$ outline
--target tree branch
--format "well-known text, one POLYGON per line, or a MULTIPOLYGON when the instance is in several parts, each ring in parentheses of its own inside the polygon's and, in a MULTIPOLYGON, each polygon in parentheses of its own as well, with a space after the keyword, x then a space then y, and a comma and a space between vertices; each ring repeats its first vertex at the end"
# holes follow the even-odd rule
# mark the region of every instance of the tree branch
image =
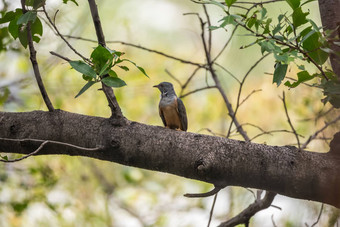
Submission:
POLYGON ((256 213, 269 207, 274 199, 276 195, 276 193, 271 192, 267 191, 265 197, 261 200, 257 200, 243 211, 233 218, 227 221, 220 224, 219 227, 231 227, 235 226, 239 224, 244 224, 247 226, 249 225, 249 221, 251 217, 255 215, 256 213))
MULTIPOLYGON (((240 186, 271 191, 294 198, 305 199, 326 203, 340 208, 340 175, 339 154, 335 154, 308 152, 301 149, 300 153, 296 147, 288 146, 274 146, 234 140, 225 138, 178 131, 132 122, 125 124, 119 124, 112 118, 104 118, 75 114, 59 110, 51 113, 40 111, 17 113, 0 112, 0 138, 24 139, 28 137, 32 139, 56 141, 82 147, 101 148, 97 150, 89 150, 49 143, 42 148, 36 155, 61 154, 75 156, 85 156, 156 171, 165 172, 210 183, 222 188, 226 186, 240 186)), ((37 149, 41 142, 33 143, 20 143, 9 140, 0 140, 0 151, 13 153, 28 154, 37 149)))
MULTIPOLYGON (((105 39, 104 34, 102 29, 98 11, 97 6, 95 2, 95 0, 88 0, 89 5, 94 25, 96 32, 98 43, 98 44, 103 46, 106 47, 105 39)), ((102 88, 105 95, 107 99, 112 113, 111 117, 119 119, 120 118, 124 118, 123 114, 122 113, 113 90, 111 87, 109 87, 102 82, 102 88)), ((120 121, 122 123, 126 123, 121 121, 120 121)))
MULTIPOLYGON (((30 52, 30 58, 32 65, 34 73, 40 92, 47 107, 50 112, 54 111, 54 108, 49 98, 42 80, 39 68, 36 57, 36 51, 34 47, 32 36, 31 27, 31 22, 29 21, 26 26, 27 34, 27 39, 30 52)), ((24 15, 27 11, 25 7, 26 0, 21 0, 21 4, 23 13, 24 15)))

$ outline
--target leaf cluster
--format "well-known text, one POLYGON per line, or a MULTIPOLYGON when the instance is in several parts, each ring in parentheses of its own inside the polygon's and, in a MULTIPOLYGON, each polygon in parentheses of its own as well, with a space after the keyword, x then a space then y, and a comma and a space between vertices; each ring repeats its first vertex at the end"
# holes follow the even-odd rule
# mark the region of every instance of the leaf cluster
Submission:
POLYGON ((116 72, 112 69, 115 65, 125 71, 129 71, 129 67, 120 64, 127 61, 137 67, 144 75, 148 77, 144 69, 132 61, 128 59, 122 59, 123 52, 112 50, 107 47, 105 47, 98 45, 91 54, 91 62, 87 63, 84 61, 70 61, 69 63, 72 67, 74 69, 82 74, 82 78, 87 82, 75 97, 76 98, 85 92, 89 88, 97 82, 101 82, 110 87, 121 87, 126 85, 125 81, 119 78, 116 72))
MULTIPOLYGON (((288 67, 292 62, 301 70, 297 75, 297 80, 294 82, 287 81, 283 84, 290 88, 294 88, 307 81, 318 78, 321 83, 312 85, 323 89, 326 96, 324 102, 330 101, 333 106, 340 106, 340 95, 332 88, 340 86, 339 81, 331 79, 335 76, 333 72, 325 69, 325 64, 331 53, 340 55, 340 53, 336 53, 330 48, 331 44, 340 45, 337 39, 331 38, 333 31, 325 31, 312 20, 308 18, 309 13, 303 9, 303 6, 315 0, 285 0, 290 7, 291 11, 279 14, 276 18, 269 17, 266 7, 262 4, 254 4, 246 13, 230 14, 230 8, 237 3, 237 1, 225 0, 225 4, 229 7, 225 10, 226 16, 221 19, 219 26, 211 26, 211 29, 223 28, 227 25, 241 26, 248 31, 250 35, 257 39, 253 42, 240 48, 246 48, 256 44, 260 46, 262 54, 268 53, 272 53, 275 59, 273 82, 279 86, 285 79, 288 67), (311 75, 305 68, 305 64, 301 64, 301 60, 315 66, 319 72, 311 75), (261 8, 254 7, 259 5, 261 8)), ((216 1, 212 0, 208 2, 217 5, 216 1)))

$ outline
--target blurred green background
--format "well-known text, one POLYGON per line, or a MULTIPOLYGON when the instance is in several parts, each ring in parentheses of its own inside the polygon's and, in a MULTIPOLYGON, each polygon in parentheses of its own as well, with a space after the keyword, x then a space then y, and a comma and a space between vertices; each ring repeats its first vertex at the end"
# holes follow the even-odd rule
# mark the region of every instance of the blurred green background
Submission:
MULTIPOLYGON (((208 191, 212 186, 204 183, 162 173, 148 171, 82 157, 48 156, 30 158, 14 164, 0 164, 0 226, 195 226, 206 226, 213 198, 191 199, 182 196, 187 193, 208 191)), ((106 41, 122 41, 142 46, 195 62, 204 63, 204 54, 200 37, 200 25, 197 17, 183 13, 203 13, 202 7, 190 1, 176 0, 125 0, 107 1, 102 0, 97 2, 106 41)), ((290 91, 282 85, 278 87, 271 82, 274 65, 273 57, 269 56, 256 67, 249 76, 244 86, 241 101, 254 90, 261 90, 250 97, 240 108, 237 115, 240 122, 257 125, 264 130, 290 130, 280 97, 285 90, 290 117, 299 133, 307 138, 323 125, 328 116, 314 120, 319 113, 331 107, 321 103, 322 92, 304 85, 290 91)), ((132 66, 128 72, 117 69, 117 73, 129 85, 114 90, 124 115, 130 120, 152 125, 162 125, 158 113, 159 91, 151 87, 162 81, 172 82, 179 95, 180 85, 164 71, 167 70, 184 83, 190 76, 194 67, 139 49, 116 43, 108 43, 109 48, 125 52, 125 56, 144 68, 151 78, 147 78, 132 66)), ((45 85, 54 106, 67 111, 96 116, 107 117, 111 114, 105 98, 98 84, 76 99, 74 97, 85 83, 80 74, 71 68, 69 64, 51 55, 48 51, 54 51, 73 60, 79 59, 43 21, 44 32, 41 42, 36 45, 39 65, 45 85)), ((27 51, 20 48, 16 40, 12 45, 20 50, 0 53, 0 94, 4 95, 7 89, 10 93, 5 102, 1 104, 0 111, 20 111, 46 110, 35 81, 27 51)), ((182 99, 187 109, 190 132, 209 134, 226 134, 230 121, 224 102, 216 89, 210 89, 187 96, 182 99)), ((321 204, 277 196, 272 204, 279 206, 281 210, 272 207, 255 215, 251 220, 251 226, 273 226, 272 218, 278 226, 298 226, 311 225, 316 221, 321 204)), ((48 0, 46 7, 51 17, 59 9, 56 19, 56 24, 61 33, 96 40, 94 28, 87 1, 78 1, 79 7, 72 3, 62 4, 62 0, 48 0)), ((252 37, 244 36, 245 30, 239 30, 218 62, 240 79, 261 56, 258 46, 240 50, 241 46, 251 43, 252 37)), ((230 187, 219 192, 211 226, 215 226, 238 213, 254 201, 254 196, 248 190, 237 187, 230 187)), ((254 142, 275 145, 296 145, 294 134, 282 133, 257 137, 254 142)), ((227 95, 235 107, 237 98, 238 83, 224 71, 216 69, 227 95)), ((232 27, 227 27, 227 31, 214 30, 212 52, 215 56, 231 35, 232 27)), ((183 93, 214 83, 204 70, 200 70, 183 93)), ((90 55, 96 43, 73 39, 68 41, 85 56, 90 55)), ((318 226, 326 226, 331 217, 337 218, 339 214, 331 206, 325 206, 318 226)), ((284 2, 266 6, 270 15, 289 11, 288 5, 284 2)), ((225 15, 217 6, 208 5, 213 26, 225 15)), ((310 144, 309 150, 324 152, 328 151, 328 144, 317 139, 310 144)), ((317 1, 307 5, 313 20, 320 24, 317 1)), ((245 129, 251 138, 262 132, 257 128, 246 124, 245 129)), ((297 66, 291 65, 287 76, 296 78, 297 66)), ((10 10, 20 6, 20 1, 7 1, 10 10)), ((323 136, 331 137, 337 128, 330 128, 323 136)), ((231 138, 242 139, 238 134, 234 133, 231 138)), ((47 19, 40 15, 42 20, 47 19)))

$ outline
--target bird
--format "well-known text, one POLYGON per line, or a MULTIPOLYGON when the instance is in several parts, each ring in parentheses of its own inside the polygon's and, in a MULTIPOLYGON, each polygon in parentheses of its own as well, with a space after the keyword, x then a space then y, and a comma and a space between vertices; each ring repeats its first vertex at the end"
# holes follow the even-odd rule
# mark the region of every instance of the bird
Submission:
POLYGON ((187 131, 188 126, 188 122, 187 118, 186 109, 181 99, 177 97, 173 85, 169 82, 161 82, 160 84, 153 86, 159 89, 161 93, 161 98, 159 104, 159 114, 162 120, 165 127, 167 128, 184 131, 187 131))

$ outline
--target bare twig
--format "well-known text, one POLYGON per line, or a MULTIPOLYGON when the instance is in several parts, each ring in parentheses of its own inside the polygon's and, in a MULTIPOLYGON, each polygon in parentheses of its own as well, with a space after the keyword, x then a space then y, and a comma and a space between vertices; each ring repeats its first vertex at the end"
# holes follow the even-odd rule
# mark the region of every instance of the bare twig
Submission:
POLYGON ((299 150, 300 148, 301 150, 301 146, 300 142, 299 137, 290 119, 290 117, 288 113, 287 104, 286 106, 285 92, 283 92, 283 95, 282 100, 285 112, 287 119, 288 122, 296 138, 299 150))
MULTIPOLYGON (((105 43, 114 43, 123 45, 128 46, 134 47, 138 49, 144 50, 150 52, 158 54, 167 58, 172 59, 178 61, 182 63, 189 64, 201 67, 204 67, 204 64, 197 63, 179 58, 171 55, 166 54, 166 53, 148 48, 143 46, 130 43, 122 41, 108 41, 105 43)), ((64 37, 81 40, 84 41, 92 42, 96 42, 95 40, 91 39, 74 36, 68 35, 63 35, 64 37)))
MULTIPOLYGON (((231 123, 230 123, 227 135, 227 138, 230 134, 231 130, 233 124, 235 120, 236 115, 240 106, 240 99, 242 91, 242 89, 244 85, 247 78, 255 67, 263 60, 268 56, 269 56, 270 53, 266 53, 268 54, 264 55, 251 66, 244 76, 240 84, 240 85, 237 98, 237 102, 234 114, 233 114, 231 123)), ((236 123, 235 122, 235 126, 238 127, 236 123)))
POLYGON ((91 63, 90 59, 87 58, 81 54, 74 48, 73 47, 65 38, 59 31, 55 24, 56 16, 58 11, 56 12, 54 17, 54 21, 52 21, 47 12, 44 5, 43 6, 43 11, 46 17, 51 25, 54 29, 57 34, 67 45, 71 50, 85 61, 88 63, 91 63))
POLYGON ((44 145, 48 143, 50 141, 44 141, 36 150, 32 152, 27 155, 23 156, 20 158, 10 160, 0 159, 0 162, 7 162, 5 163, 17 162, 27 158, 39 152, 44 146, 44 145))
POLYGON ((215 86, 205 86, 207 87, 199 88, 194 90, 181 95, 180 94, 180 98, 183 98, 194 93, 205 90, 214 88, 218 88, 215 86))
POLYGON ((216 193, 214 197, 212 205, 209 216, 209 220, 207 226, 208 227, 210 227, 210 225, 212 218, 215 205, 217 197, 218 194, 216 193))
POLYGON ((263 199, 259 200, 254 200, 256 201, 236 216, 233 218, 227 221, 220 224, 219 227, 231 227, 235 226, 239 224, 244 224, 247 226, 249 223, 250 218, 258 212, 267 208, 270 206, 276 195, 276 193, 271 192, 267 191, 265 196, 263 199))
POLYGON ((204 193, 189 193, 183 195, 186 197, 193 198, 197 198, 208 197, 216 194, 223 188, 215 186, 211 191, 204 193))
POLYGON ((307 139, 307 140, 301 147, 301 149, 305 149, 311 141, 315 139, 319 133, 320 133, 326 129, 326 128, 340 120, 340 115, 333 120, 327 123, 327 121, 324 126, 325 127, 323 127, 319 130, 317 131, 307 139))
POLYGON ((313 227, 319 223, 317 222, 319 222, 323 211, 324 205, 323 203, 322 203, 318 217, 315 223, 314 223, 310 226, 313 227))
MULTIPOLYGON (((30 58, 33 68, 34 73, 40 92, 47 107, 50 112, 54 112, 54 108, 49 98, 42 80, 39 68, 36 57, 36 51, 34 47, 33 42, 31 28, 31 21, 29 21, 26 26, 27 34, 27 40, 30 52, 30 58)), ((21 4, 23 13, 24 15, 27 11, 25 7, 26 0, 21 0, 21 4)))
POLYGON ((176 78, 169 70, 165 69, 165 72, 173 79, 182 87, 182 84, 179 79, 176 78))
POLYGON ((50 51, 50 54, 58 57, 68 62, 72 60, 68 58, 59 54, 52 51, 50 51))
POLYGON ((9 141, 17 143, 31 142, 40 143, 40 146, 34 151, 20 158, 11 160, 0 159, 1 162, 15 162, 20 161, 38 153, 47 143, 51 144, 60 145, 73 148, 75 149, 89 151, 97 151, 102 149, 102 147, 89 148, 83 147, 67 143, 56 141, 47 140, 33 139, 16 139, 4 138, 0 138, 1 141, 9 141))

